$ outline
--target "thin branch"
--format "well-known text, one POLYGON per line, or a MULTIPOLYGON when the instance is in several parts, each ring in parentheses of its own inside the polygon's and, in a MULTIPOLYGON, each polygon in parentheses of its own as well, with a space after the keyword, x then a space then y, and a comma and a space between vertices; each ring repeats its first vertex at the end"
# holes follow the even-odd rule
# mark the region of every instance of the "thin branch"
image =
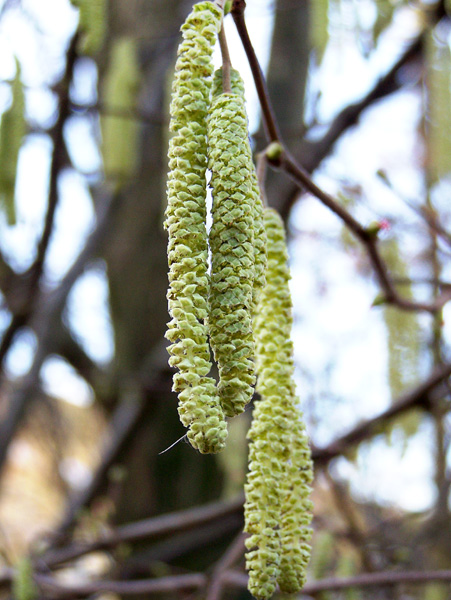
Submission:
POLYGON ((364 111, 376 102, 400 89, 402 84, 399 75, 400 71, 407 65, 420 56, 423 45, 424 31, 411 42, 403 53, 390 69, 378 80, 373 88, 362 98, 358 102, 349 105, 336 115, 325 135, 313 145, 315 149, 312 153, 314 155, 315 163, 312 162, 308 164, 308 171, 314 170, 318 166, 320 161, 327 155, 335 143, 343 134, 343 133, 356 124, 364 111))
MULTIPOLYGON (((241 496, 229 503, 214 503, 203 506, 153 518, 122 526, 107 534, 101 539, 90 543, 82 544, 75 544, 56 550, 48 550, 42 558, 44 564, 51 567, 62 564, 94 551, 111 548, 123 543, 151 539, 156 537, 194 528, 241 511, 245 499, 241 496)), ((402 397, 385 411, 375 417, 356 426, 349 432, 323 448, 313 448, 312 455, 317 466, 324 466, 331 460, 346 453, 352 447, 377 434, 386 423, 408 410, 417 406, 428 407, 430 403, 430 396, 433 390, 451 376, 451 365, 447 365, 434 373, 424 382, 402 397)))
POLYGON ((372 264, 384 295, 383 303, 395 305, 404 310, 413 311, 424 311, 435 314, 451 299, 451 293, 445 292, 431 304, 407 300, 399 295, 388 273, 386 266, 379 253, 377 232, 364 227, 336 200, 317 186, 313 181, 308 173, 290 154, 282 142, 274 112, 272 107, 263 73, 260 66, 248 33, 244 17, 245 0, 235 0, 232 9, 232 14, 250 65, 262 110, 262 117, 269 142, 280 143, 280 152, 268 158, 268 162, 274 167, 283 171, 295 182, 300 189, 304 189, 311 193, 324 205, 337 215, 365 248, 372 264))
POLYGON ((34 574, 34 579, 39 588, 43 590, 46 598, 73 598, 86 597, 103 592, 111 592, 122 596, 150 594, 174 593, 186 590, 196 590, 204 588, 206 583, 206 575, 196 573, 185 575, 176 575, 154 579, 147 579, 132 581, 103 581, 82 583, 76 585, 62 584, 53 577, 48 575, 38 574, 34 574))
POLYGON ((27 274, 28 282, 27 296, 22 307, 13 317, 3 336, 0 346, 0 383, 3 372, 3 363, 18 331, 26 325, 30 318, 37 301, 39 293, 38 289, 51 236, 53 230, 55 213, 59 198, 58 189, 58 177, 65 160, 65 147, 63 133, 65 123, 70 113, 69 90, 77 54, 76 49, 79 35, 75 34, 70 43, 66 57, 66 68, 62 79, 58 86, 60 91, 59 100, 59 114, 51 135, 53 142, 53 151, 50 172, 48 202, 42 235, 37 248, 37 255, 27 274))
MULTIPOLYGON (((168 119, 160 113, 150 113, 136 109, 131 110, 113 106, 100 101, 94 104, 80 104, 73 102, 70 103, 70 108, 75 114, 79 113, 81 115, 88 113, 100 114, 101 117, 106 117, 108 116, 139 121, 139 122, 158 125, 168 125, 168 119)), ((43 131, 39 129, 35 131, 43 131)))
POLYGON ((121 567, 117 576, 122 579, 136 578, 149 575, 149 563, 153 561, 162 562, 171 564, 182 557, 201 550, 207 551, 207 547, 216 547, 230 537, 242 532, 243 526, 243 517, 242 509, 213 522, 199 526, 195 529, 169 535, 162 541, 152 541, 150 547, 147 543, 140 555, 139 549, 134 548, 134 552, 130 557, 121 567))
MULTIPOLYGON (((300 593, 300 596, 316 594, 320 592, 329 591, 340 590, 352 588, 368 588, 379 587, 388 585, 393 586, 401 584, 408 584, 419 585, 434 582, 451 582, 451 570, 439 570, 437 571, 389 571, 372 573, 368 573, 346 578, 338 578, 332 577, 306 584, 300 593)), ((236 587, 240 588, 247 587, 248 576, 244 573, 233 570, 229 570, 223 574, 222 578, 224 586, 236 587)))
POLYGON ((231 13, 248 59, 256 88, 262 111, 264 128, 268 141, 280 141, 281 137, 276 118, 270 100, 267 85, 260 65, 254 50, 249 36, 244 18, 244 11, 246 7, 246 0, 233 0, 231 13))
MULTIPOLYGON (((204 590, 208 579, 205 575, 198 573, 183 575, 176 575, 154 579, 144 579, 132 581, 124 581, 120 580, 89 582, 76 585, 62 584, 52 576, 36 573, 34 579, 37 585, 46 592, 46 597, 59 598, 85 597, 102 592, 109 592, 126 595, 154 594, 187 590, 204 590)), ((451 582, 451 570, 438 570, 436 571, 389 571, 373 573, 366 573, 346 578, 337 578, 333 577, 306 584, 301 592, 302 596, 315 594, 326 591, 335 591, 352 588, 372 588, 384 586, 394 586, 402 584, 413 585, 422 585, 434 582, 451 582)), ((221 577, 223 586, 243 588, 247 586, 248 576, 244 573, 233 570, 226 570, 221 577)), ((0 574, 0 582, 3 584, 12 580, 13 572, 9 569, 0 574)))
POLYGON ((385 411, 373 418, 358 425, 349 432, 336 440, 324 448, 314 448, 312 454, 316 464, 321 465, 325 464, 334 458, 343 454, 353 446, 377 434, 385 424, 411 408, 418 406, 428 407, 430 403, 430 395, 435 388, 445 382, 451 375, 451 365, 449 364, 436 370, 426 381, 422 383, 409 393, 405 394, 396 402, 385 411))
POLYGON ((241 510, 245 499, 241 496, 235 500, 226 503, 222 502, 213 503, 198 507, 168 514, 118 527, 113 531, 104 535, 102 539, 87 544, 74 544, 65 548, 47 551, 42 558, 43 564, 53 567, 75 559, 88 553, 113 547, 123 543, 147 540, 157 537, 195 528, 201 525, 213 522, 218 519, 222 519, 229 515, 241 510))
POLYGON ((371 554, 368 549, 367 543, 368 541, 366 532, 362 530, 357 520, 351 498, 345 486, 334 479, 326 467, 323 473, 331 490, 335 504, 346 522, 348 527, 348 537, 353 543, 361 558, 362 564, 365 570, 371 572, 375 570, 371 554))
POLYGON ((5 462, 9 445, 18 428, 27 407, 39 388, 38 382, 41 368, 45 359, 54 347, 56 334, 63 309, 68 295, 74 284, 86 267, 88 261, 98 249, 107 231, 111 216, 121 197, 115 195, 112 199, 106 192, 99 202, 98 221, 97 226, 88 239, 83 250, 68 272, 59 286, 45 297, 45 301, 41 301, 35 317, 34 327, 38 342, 37 349, 30 370, 21 382, 20 386, 13 392, 8 412, 0 424, 0 472, 5 462))
POLYGON ((266 175, 267 169, 267 158, 265 152, 260 152, 256 158, 256 174, 263 206, 266 207, 268 206, 268 201, 266 193, 265 182, 266 175))
POLYGON ((222 583, 221 578, 223 573, 232 567, 234 563, 242 557, 245 549, 244 542, 246 536, 242 531, 232 542, 215 566, 206 592, 206 600, 219 600, 222 589, 222 583))
POLYGON ((222 58, 222 84, 224 93, 231 93, 231 62, 224 26, 223 22, 219 34, 219 40, 222 58))
POLYGON ((127 399, 119 405, 114 414, 106 437, 111 440, 104 450, 102 459, 89 486, 79 495, 71 501, 65 515, 54 536, 52 536, 53 545, 59 545, 60 541, 64 540, 75 525, 78 516, 83 508, 89 506, 92 501, 102 488, 107 477, 108 472, 112 464, 117 461, 119 457, 133 440, 140 425, 145 422, 145 414, 149 409, 155 407, 153 402, 131 402, 127 399))
MULTIPOLYGON (((348 106, 338 113, 330 125, 328 130, 322 138, 316 141, 301 140, 294 149, 294 156, 302 156, 302 164, 309 173, 313 172, 325 157, 329 155, 336 141, 351 127, 357 123, 362 113, 379 100, 405 87, 415 83, 416 72, 412 77, 407 78, 402 72, 405 67, 421 56, 424 38, 423 30, 410 44, 389 71, 376 82, 373 88, 365 96, 355 103, 348 106)), ((280 211, 283 216, 287 215, 299 194, 297 188, 284 190, 285 200, 280 203, 280 211)), ((427 9, 427 31, 446 14, 443 0, 432 10, 427 9)), ((288 140, 293 136, 299 139, 304 132, 298 132, 288 136, 288 140)))

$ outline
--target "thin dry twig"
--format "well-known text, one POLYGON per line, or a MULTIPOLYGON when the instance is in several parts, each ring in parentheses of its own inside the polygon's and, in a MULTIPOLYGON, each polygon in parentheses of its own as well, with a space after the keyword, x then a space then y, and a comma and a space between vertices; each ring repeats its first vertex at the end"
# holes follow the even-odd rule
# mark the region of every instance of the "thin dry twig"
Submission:
POLYGON ((232 66, 223 22, 219 34, 219 40, 222 58, 222 84, 224 93, 231 93, 231 68, 232 66))
POLYGON ((58 177, 65 160, 65 146, 63 132, 65 123, 70 113, 69 91, 77 55, 78 34, 74 34, 67 50, 65 71, 59 86, 59 115, 51 134, 53 142, 53 150, 50 171, 48 200, 42 235, 37 248, 37 255, 27 274, 27 293, 23 306, 14 314, 8 327, 3 335, 0 347, 0 384, 3 374, 3 366, 4 360, 13 342, 18 331, 28 323, 38 300, 39 283, 41 278, 49 244, 54 225, 54 219, 59 198, 58 187, 58 177))
POLYGON ((448 364, 443 367, 436 369, 428 379, 423 382, 410 392, 405 394, 395 402, 386 410, 377 416, 358 425, 349 432, 336 440, 324 448, 313 448, 312 455, 316 464, 321 465, 325 464, 334 458, 344 454, 353 446, 377 434, 384 425, 392 419, 397 417, 406 411, 417 406, 429 407, 431 400, 431 393, 439 386, 445 383, 451 375, 451 365, 448 364))
POLYGON ((316 197, 320 202, 336 214, 365 248, 384 294, 383 303, 395 305, 404 310, 411 311, 423 311, 435 314, 451 299, 451 293, 445 292, 432 303, 427 303, 412 301, 402 297, 398 292, 390 276, 378 249, 378 241, 377 232, 363 226, 329 194, 325 192, 315 184, 307 172, 290 154, 283 143, 275 115, 271 104, 265 79, 247 30, 244 14, 246 4, 244 0, 234 0, 232 12, 236 27, 248 59, 262 110, 262 118, 268 141, 280 144, 280 152, 268 159, 269 163, 275 168, 285 172, 296 184, 300 188, 306 190, 316 197))
POLYGON ((245 549, 244 542, 246 536, 242 531, 232 542, 214 567, 206 593, 206 600, 219 600, 222 589, 222 582, 221 577, 224 572, 232 567, 234 563, 242 557, 245 549))
MULTIPOLYGON (((372 573, 365 573, 351 577, 345 578, 340 578, 332 577, 309 583, 306 584, 300 593, 301 597, 315 594, 325 591, 334 591, 352 588, 371 588, 385 586, 394 586, 402 584, 407 584, 420 585, 433 582, 451 582, 451 570, 439 570, 437 571, 388 571, 372 573)), ((248 576, 244 573, 234 570, 230 570, 223 573, 222 577, 224 586, 236 587, 241 588, 247 586, 248 576)))
POLYGON ((54 567, 75 559, 94 551, 110 548, 127 542, 151 539, 157 537, 195 528, 225 517, 238 511, 242 511, 244 497, 240 496, 236 499, 227 503, 221 502, 210 503, 204 506, 184 510, 132 523, 118 527, 113 531, 105 535, 100 539, 91 543, 81 544, 76 544, 56 550, 52 549, 45 553, 40 562, 48 567, 54 567))
MULTIPOLYGON (((113 547, 122 543, 152 538, 198 527, 242 510, 244 499, 241 495, 235 500, 228 503, 218 502, 199 507, 140 521, 119 527, 99 540, 84 544, 73 544, 63 548, 49 550, 42 558, 42 562, 48 567, 54 567, 70 561, 92 552, 113 547)), ((337 439, 327 446, 322 448, 312 448, 312 455, 316 466, 324 466, 333 459, 344 454, 357 444, 377 434, 386 423, 414 407, 421 407, 428 408, 431 402, 431 393, 451 376, 451 364, 437 370, 427 379, 410 392, 404 395, 386 410, 375 417, 357 425, 346 434, 337 439)))
POLYGON ((34 579, 39 588, 44 592, 46 598, 74 598, 87 597, 100 592, 110 592, 126 596, 148 594, 158 594, 191 590, 196 590, 204 588, 206 583, 206 576, 199 573, 168 576, 155 579, 147 579, 128 581, 104 581, 80 583, 76 585, 62 584, 52 576, 40 574, 35 574, 34 579))

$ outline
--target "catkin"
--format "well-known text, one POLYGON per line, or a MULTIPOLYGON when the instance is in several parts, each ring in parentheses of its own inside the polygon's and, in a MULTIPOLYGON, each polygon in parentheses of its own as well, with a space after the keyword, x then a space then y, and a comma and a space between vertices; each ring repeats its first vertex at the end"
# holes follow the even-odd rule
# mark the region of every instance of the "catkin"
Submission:
POLYGON ((105 116, 101 117, 102 139, 102 151, 105 175, 108 180, 114 180, 119 186, 127 182, 136 172, 138 161, 138 136, 139 130, 138 121, 133 116, 133 112, 136 108, 140 77, 135 40, 130 37, 125 37, 113 42, 110 59, 105 78, 103 101, 107 108, 105 116), (114 114, 116 110, 123 112, 125 116, 114 114), (112 114, 108 114, 110 110, 112 114))
POLYGON ((106 31, 107 9, 107 5, 106 0, 70 0, 74 6, 79 8, 79 28, 82 33, 79 46, 80 52, 87 55, 93 55, 102 47, 104 40, 106 31))
POLYGON ((38 590, 33 579, 33 568, 30 559, 26 558, 22 558, 16 566, 16 569, 12 584, 12 589, 13 595, 16 600, 33 600, 38 597, 38 590))
POLYGON ((280 217, 273 209, 264 209, 264 221, 268 244, 267 283, 261 294, 254 322, 256 349, 257 388, 261 397, 254 409, 253 422, 248 435, 251 441, 249 453, 249 472, 246 486, 245 531, 251 535, 245 543, 249 551, 246 556, 250 591, 259 600, 268 599, 275 590, 276 580, 282 591, 293 593, 302 589, 310 553, 309 540, 311 536, 310 523, 311 519, 310 484, 313 478, 311 457, 304 425, 297 404, 294 381, 293 347, 291 342, 292 308, 289 286, 289 274, 284 227, 280 217))
MULTIPOLYGON (((263 204, 256 172, 252 160, 252 154, 250 143, 245 144, 250 167, 252 188, 251 192, 252 200, 254 223, 254 271, 253 294, 253 308, 255 311, 257 304, 259 295, 266 282, 266 234, 263 222, 263 204)), ((236 94, 242 97, 244 102, 244 83, 238 71, 232 68, 230 71, 231 89, 232 93, 236 94)), ((223 93, 223 85, 222 68, 215 70, 212 89, 212 96, 213 98, 223 93)))
POLYGON ((20 64, 16 58, 16 74, 12 84, 12 102, 10 108, 4 112, 1 119, 0 132, 0 198, 6 212, 8 223, 13 226, 16 222, 15 197, 15 190, 17 169, 19 153, 26 130, 25 109, 25 100, 21 75, 20 64))
POLYGON ((208 138, 209 168, 211 172, 212 204, 212 225, 209 237, 211 253, 211 283, 209 301, 209 323, 210 341, 219 370, 219 380, 218 389, 224 413, 228 416, 234 416, 242 412, 252 397, 255 380, 253 363, 254 347, 251 318, 253 285, 255 275, 254 262, 254 214, 251 177, 252 169, 248 148, 247 117, 242 96, 231 92, 213 97, 208 120, 208 138))
POLYGON ((173 390, 179 394, 179 414, 182 422, 188 429, 189 442, 202 453, 217 452, 223 448, 227 434, 227 428, 214 379, 208 376, 211 366, 206 320, 209 283, 207 271, 208 261, 208 249, 206 227, 206 121, 211 88, 212 65, 211 56, 221 23, 222 13, 212 2, 202 2, 195 5, 182 28, 183 39, 179 47, 170 110, 171 117, 170 128, 174 133, 169 145, 169 170, 167 190, 168 203, 165 225, 169 235, 168 249, 169 275, 168 305, 171 318, 166 336, 172 343, 169 347, 170 365, 179 368, 174 377, 173 390))

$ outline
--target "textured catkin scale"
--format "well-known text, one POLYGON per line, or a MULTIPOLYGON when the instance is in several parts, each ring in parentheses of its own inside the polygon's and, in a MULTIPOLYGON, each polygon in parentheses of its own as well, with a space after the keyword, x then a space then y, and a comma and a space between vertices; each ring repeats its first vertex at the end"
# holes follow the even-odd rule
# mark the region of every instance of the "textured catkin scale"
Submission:
POLYGON ((252 176, 252 187, 254 199, 254 249, 255 273, 253 291, 253 309, 256 311, 261 293, 266 284, 267 254, 267 236, 263 220, 264 209, 257 176, 254 169, 252 176))
POLYGON ((174 133, 169 144, 169 171, 167 189, 168 202, 165 225, 169 235, 168 248, 169 276, 168 304, 171 318, 166 336, 169 340, 170 365, 177 368, 173 388, 179 396, 179 414, 182 422, 188 429, 189 442, 202 453, 218 452, 224 447, 227 429, 214 379, 208 376, 211 366, 206 323, 209 282, 207 271, 208 251, 206 227, 206 120, 211 87, 212 66, 211 57, 217 34, 221 25, 222 12, 211 2, 202 2, 195 5, 182 28, 183 38, 178 50, 170 111, 171 117, 170 128, 174 133))
POLYGON ((15 187, 19 152, 26 131, 25 108, 25 100, 20 71, 20 65, 16 58, 16 75, 12 84, 12 102, 10 108, 4 112, 1 119, 0 132, 0 198, 7 216, 8 224, 14 225, 16 221, 15 200, 15 187))
MULTIPOLYGON (((236 69, 230 68, 230 74, 231 92, 235 94, 240 95, 244 100, 245 91, 244 87, 244 83, 239 73, 236 69)), ((223 79, 222 72, 223 72, 222 67, 214 72, 212 87, 212 98, 221 95, 223 92, 223 79)))
POLYGON ((267 283, 261 293, 254 323, 256 346, 257 389, 261 397, 254 410, 253 422, 248 435, 251 441, 249 453, 250 460, 248 478, 245 488, 245 531, 250 534, 246 544, 249 550, 246 556, 250 591, 259 600, 269 598, 273 592, 277 581, 282 591, 293 593, 302 589, 310 553, 309 540, 311 536, 310 524, 311 518, 310 485, 313 476, 310 452, 301 414, 298 409, 293 378, 293 346, 290 338, 292 323, 292 306, 289 288, 289 275, 284 227, 280 217, 273 209, 264 209, 264 221, 268 242, 267 283))
POLYGON ((247 120, 243 97, 229 92, 213 98, 208 119, 208 149, 213 201, 212 208, 212 225, 209 238, 211 253, 211 281, 209 301, 209 324, 210 340, 218 366, 220 378, 218 388, 224 413, 228 416, 234 416, 242 412, 252 397, 255 380, 253 361, 254 349, 251 312, 254 275, 254 214, 252 193, 251 166, 247 146, 247 120))
POLYGON ((102 47, 105 38, 107 15, 106 16, 107 6, 106 0, 70 0, 74 6, 79 8, 79 28, 82 34, 80 40, 79 49, 82 54, 93 55, 102 47))
MULTIPOLYGON (((266 234, 263 222, 263 204, 255 168, 252 159, 252 151, 249 142, 246 145, 246 155, 249 161, 252 187, 251 192, 253 204, 254 218, 254 266, 253 307, 255 311, 258 300, 258 297, 266 282, 266 234)), ((244 83, 238 71, 231 68, 230 75, 232 93, 239 95, 244 99, 245 92, 244 87, 244 83)), ((212 92, 213 98, 223 93, 223 87, 222 68, 215 70, 213 81, 212 92)))
POLYGON ((113 180, 120 186, 127 182, 136 172, 138 160, 138 136, 139 130, 138 121, 131 117, 136 108, 137 96, 140 84, 140 76, 135 39, 126 37, 115 41, 112 46, 111 53, 103 90, 103 102, 107 108, 106 115, 101 117, 102 139, 102 149, 105 175, 108 180, 113 180), (119 116, 114 112, 123 112, 126 116, 119 116))

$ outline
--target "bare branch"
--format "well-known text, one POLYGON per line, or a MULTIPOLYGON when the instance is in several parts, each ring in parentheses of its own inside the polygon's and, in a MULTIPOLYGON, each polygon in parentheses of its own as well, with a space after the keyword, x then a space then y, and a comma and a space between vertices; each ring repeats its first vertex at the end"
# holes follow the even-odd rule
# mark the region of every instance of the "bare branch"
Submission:
POLYGON ((228 569, 233 566, 233 564, 243 556, 245 550, 244 541, 246 536, 242 531, 232 542, 214 568, 206 594, 206 600, 219 600, 221 596, 222 586, 222 574, 228 569))
POLYGON ((431 392, 438 386, 445 382, 451 375, 451 365, 449 364, 436 370, 426 381, 422 383, 412 391, 406 394, 391 406, 387 410, 375 417, 358 425, 348 433, 333 442, 325 448, 314 448, 312 454, 316 464, 325 464, 334 458, 343 454, 353 446, 377 434, 381 427, 404 412, 416 406, 423 406, 427 407, 430 401, 431 392))
POLYGON ((63 584, 57 581, 54 577, 41 574, 35 574, 34 578, 36 583, 45 593, 45 598, 72 598, 87 597, 100 592, 110 592, 122 595, 128 595, 157 594, 173 592, 180 592, 184 590, 197 590, 205 587, 206 579, 206 575, 197 574, 178 575, 163 577, 156 579, 148 579, 132 581, 104 581, 83 583, 76 585, 63 584))
POLYGON ((231 62, 225 31, 223 23, 221 29, 219 33, 219 40, 222 58, 222 74, 223 80, 222 84, 224 93, 231 93, 231 62))
POLYGON ((290 154, 282 142, 263 73, 260 66, 248 33, 244 17, 245 0, 235 0, 232 10, 233 17, 251 68, 262 110, 262 117, 269 142, 278 142, 281 147, 281 152, 274 156, 268 157, 268 161, 272 166, 285 172, 297 185, 300 189, 304 189, 311 193, 324 205, 337 215, 365 248, 384 294, 384 303, 395 305, 404 310, 413 311, 425 311, 433 314, 438 312, 451 298, 451 293, 445 292, 431 304, 407 300, 399 295, 389 275, 385 264, 380 255, 377 244, 378 240, 377 232, 364 227, 345 209, 331 196, 319 188, 313 181, 308 173, 290 154))
POLYGON ((65 146, 63 132, 65 123, 70 113, 69 90, 77 54, 76 49, 78 41, 78 34, 75 34, 70 43, 66 57, 66 68, 62 79, 59 84, 59 115, 51 134, 53 142, 53 151, 50 172, 48 202, 42 235, 37 248, 37 255, 26 276, 28 283, 27 295, 23 306, 16 312, 3 336, 0 346, 0 382, 1 382, 3 362, 17 332, 28 323, 38 299, 39 291, 38 289, 51 236, 53 230, 55 213, 59 198, 58 189, 58 177, 65 160, 65 146))
POLYGON ((57 550, 49 550, 42 558, 44 564, 52 567, 67 562, 91 552, 109 548, 128 542, 151 539, 155 537, 191 529, 223 518, 238 511, 242 511, 244 497, 240 496, 235 500, 227 503, 221 502, 213 503, 198 507, 168 514, 118 527, 112 532, 107 534, 101 539, 88 544, 76 544, 57 550))
POLYGON ((21 382, 20 386, 14 391, 11 399, 9 411, 0 425, 0 470, 2 469, 6 458, 9 445, 19 425, 29 403, 33 398, 39 386, 38 384, 41 367, 45 359, 54 347, 55 337, 67 297, 75 282, 86 267, 89 260, 97 250, 107 230, 110 218, 120 199, 119 195, 112 198, 105 192, 99 203, 98 220, 97 226, 88 239, 84 248, 56 290, 50 293, 45 297, 45 301, 41 301, 36 315, 34 328, 38 339, 38 345, 30 371, 21 382))
MULTIPOLYGON (((438 571, 390 571, 371 573, 366 573, 351 577, 345 578, 325 578, 319 581, 306 584, 301 592, 301 596, 316 594, 320 592, 327 591, 340 590, 352 588, 368 588, 379 587, 388 585, 393 586, 401 584, 412 584, 419 585, 434 582, 447 582, 451 581, 451 570, 440 570, 438 571)), ((233 570, 229 570, 223 574, 222 578, 224 586, 236 587, 240 588, 247 587, 247 582, 248 578, 246 574, 233 570)))

